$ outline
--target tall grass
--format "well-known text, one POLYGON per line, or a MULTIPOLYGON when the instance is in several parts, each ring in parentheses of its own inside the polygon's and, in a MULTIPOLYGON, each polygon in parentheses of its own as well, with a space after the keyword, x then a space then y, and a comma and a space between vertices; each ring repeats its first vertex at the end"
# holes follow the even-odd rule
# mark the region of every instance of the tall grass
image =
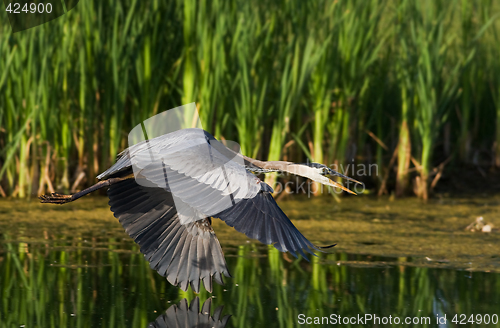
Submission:
MULTIPOLYGON (((201 1, 84 1, 62 18, 13 35, 4 11, 0 28, 0 195, 24 197, 56 190, 74 191, 94 182, 94 177, 112 163, 116 154, 127 146, 127 133, 132 127, 154 114, 186 103, 197 102, 203 126, 217 137, 239 141, 245 155, 271 160, 315 161, 332 165, 377 164, 383 176, 365 176, 355 170, 358 179, 375 184, 381 193, 395 189, 397 195, 409 194, 412 184, 417 195, 426 199, 448 166, 475 165, 500 167, 500 67, 495 59, 499 51, 498 20, 499 7, 494 1, 372 1, 365 3, 354 1, 303 1, 293 0, 273 2, 215 1, 208 4, 201 1)), ((267 182, 274 182, 277 176, 270 176, 267 182)))

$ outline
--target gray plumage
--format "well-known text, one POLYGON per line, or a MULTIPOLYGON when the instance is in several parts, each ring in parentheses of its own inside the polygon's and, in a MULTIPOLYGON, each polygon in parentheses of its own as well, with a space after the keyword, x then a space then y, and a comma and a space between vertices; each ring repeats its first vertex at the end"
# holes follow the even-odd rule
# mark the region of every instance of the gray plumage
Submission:
POLYGON ((227 148, 207 132, 200 129, 187 129, 177 131, 133 145, 120 154, 115 164, 97 177, 103 181, 74 195, 49 195, 41 197, 42 202, 63 204, 72 201, 99 188, 108 187, 109 205, 114 215, 137 244, 152 268, 174 285, 186 291, 190 284, 194 292, 199 292, 201 280, 207 291, 212 292, 212 277, 218 284, 223 284, 222 275, 230 277, 221 247, 211 225, 211 218, 217 218, 251 238, 296 256, 300 254, 307 259, 306 253, 314 255, 313 251, 323 249, 314 245, 301 234, 279 207, 272 196, 273 189, 250 172, 263 172, 282 171, 300 175, 331 186, 339 186, 345 190, 349 190, 326 177, 326 175, 339 176, 353 180, 320 164, 296 164, 288 162, 264 162, 249 158, 227 148))

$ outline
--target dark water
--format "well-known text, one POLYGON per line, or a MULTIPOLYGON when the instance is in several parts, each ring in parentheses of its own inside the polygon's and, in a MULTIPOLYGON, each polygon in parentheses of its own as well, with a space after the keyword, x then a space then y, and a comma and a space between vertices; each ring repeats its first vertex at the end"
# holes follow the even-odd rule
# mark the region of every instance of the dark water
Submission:
MULTIPOLYGON (((228 266, 234 278, 225 278, 226 286, 214 285, 214 293, 200 292, 199 299, 190 291, 184 293, 151 270, 133 242, 122 234, 109 236, 96 233, 52 234, 25 225, 22 230, 7 231, 4 224, 0 242, 0 327, 135 327, 162 326, 161 321, 179 320, 179 328, 194 319, 221 328, 230 314, 226 327, 292 327, 309 326, 306 322, 321 322, 313 326, 369 327, 373 326, 444 327, 463 326, 500 327, 500 273, 447 269, 422 266, 422 258, 404 257, 386 257, 343 253, 321 254, 310 262, 282 254, 275 250, 245 241, 239 245, 222 243, 228 266), (197 309, 209 298, 202 313, 197 309), (206 313, 210 302, 211 308, 212 319, 206 313), (441 318, 441 325, 437 325, 437 318, 441 318)), ((0 218, 5 222, 13 218, 5 212, 0 218)), ((58 231, 56 225, 49 231, 58 231)))

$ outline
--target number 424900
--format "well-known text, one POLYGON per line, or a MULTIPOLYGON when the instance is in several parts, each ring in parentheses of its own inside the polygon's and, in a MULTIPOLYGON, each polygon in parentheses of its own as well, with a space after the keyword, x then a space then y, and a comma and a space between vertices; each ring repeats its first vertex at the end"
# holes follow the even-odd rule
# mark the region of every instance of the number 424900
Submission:
POLYGON ((52 5, 49 3, 46 4, 42 3, 38 3, 40 4, 33 3, 29 4, 28 8, 28 4, 24 4, 24 5, 21 9, 21 4, 17 3, 9 3, 6 9, 7 12, 16 14, 24 12, 25 13, 51 13, 52 11, 52 5))
POLYGON ((480 314, 474 315, 470 315, 470 317, 468 317, 464 314, 455 314, 455 315, 452 320, 452 322, 458 325, 471 324, 497 324, 499 320, 498 315, 496 314, 491 315, 487 314, 482 315, 480 314))

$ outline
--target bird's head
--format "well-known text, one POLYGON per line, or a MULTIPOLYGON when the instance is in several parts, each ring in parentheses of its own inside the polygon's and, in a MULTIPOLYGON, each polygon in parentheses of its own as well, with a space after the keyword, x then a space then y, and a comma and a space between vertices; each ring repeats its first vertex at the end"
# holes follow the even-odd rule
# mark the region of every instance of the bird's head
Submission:
POLYGON ((342 174, 338 172, 323 164, 315 163, 302 163, 300 164, 295 164, 294 171, 297 171, 297 174, 306 177, 310 178, 311 180, 319 182, 323 184, 339 188, 352 194, 356 194, 355 193, 336 182, 330 179, 330 177, 337 176, 347 180, 352 181, 358 184, 363 184, 356 180, 342 174))
POLYGON ((354 179, 340 173, 323 164, 315 163, 308 163, 303 165, 307 165, 316 169, 320 175, 327 176, 337 176, 342 178, 348 180, 352 181, 358 184, 362 184, 362 183, 354 179))

